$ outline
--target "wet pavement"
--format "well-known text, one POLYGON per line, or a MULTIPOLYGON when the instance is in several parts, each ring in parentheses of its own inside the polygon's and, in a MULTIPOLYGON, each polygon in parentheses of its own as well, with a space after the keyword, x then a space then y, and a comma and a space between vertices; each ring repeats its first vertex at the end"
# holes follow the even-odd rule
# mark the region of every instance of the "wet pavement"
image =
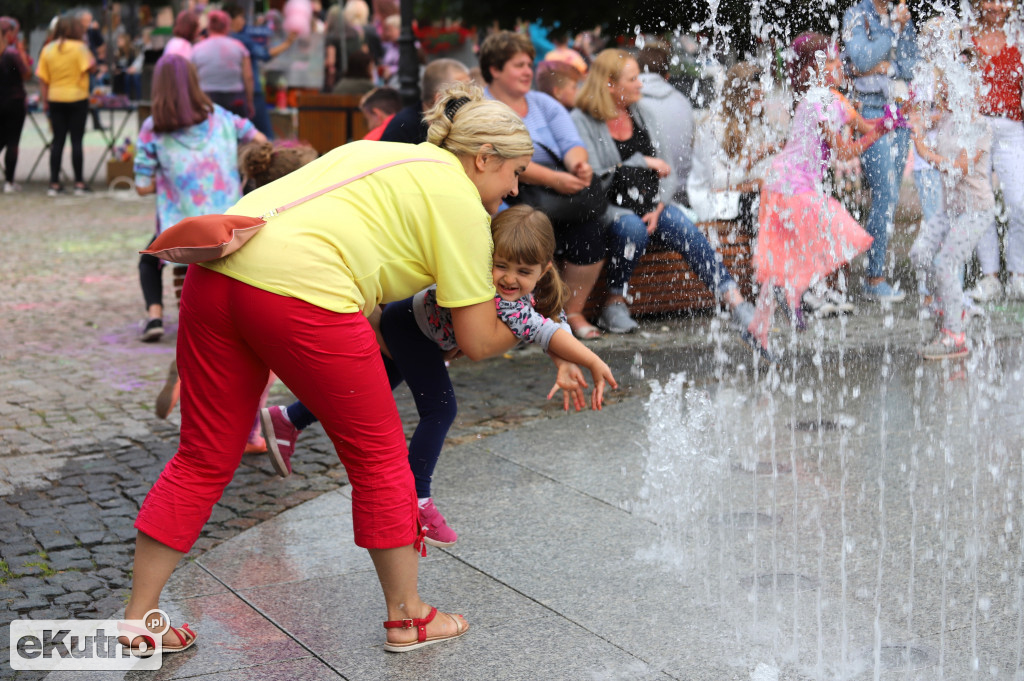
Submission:
MULTIPOLYGON (((914 353, 932 329, 910 301, 885 309, 863 302, 856 316, 815 322, 799 337, 783 325, 776 335, 787 356, 775 370, 760 366, 722 320, 710 314, 644 321, 640 334, 594 342, 623 385, 602 413, 566 414, 544 399, 553 374, 545 357, 533 349, 451 368, 461 412, 438 471, 436 500, 462 538, 452 550, 431 550, 422 567, 423 595, 433 603, 465 613, 475 628, 463 640, 400 657, 383 653, 379 590, 366 555, 352 545, 345 474, 318 426, 303 435, 292 478, 275 478, 264 456, 247 457, 192 554, 177 574, 166 605, 176 623, 185 617, 203 637, 194 652, 168 658, 152 678, 549 678, 584 679, 709 678, 1022 678, 1024 566, 1020 390, 1024 303, 995 303, 970 331, 976 351, 966 361, 922 364, 914 353)), ((120 194, 50 200, 33 184, 21 195, 4 196, 0 320, 0 641, 11 618, 108 617, 124 607, 138 504, 176 446, 177 414, 164 422, 153 416, 153 402, 173 353, 175 308, 168 304, 168 336, 152 346, 136 340, 142 309, 135 255, 152 229, 152 202, 120 194)), ((407 390, 395 394, 408 428, 414 411, 407 390)), ((270 401, 283 404, 290 394, 277 384, 270 401)), ((0 676, 12 675, 5 645, 0 676)), ((895 239, 897 257, 909 238, 895 239)))

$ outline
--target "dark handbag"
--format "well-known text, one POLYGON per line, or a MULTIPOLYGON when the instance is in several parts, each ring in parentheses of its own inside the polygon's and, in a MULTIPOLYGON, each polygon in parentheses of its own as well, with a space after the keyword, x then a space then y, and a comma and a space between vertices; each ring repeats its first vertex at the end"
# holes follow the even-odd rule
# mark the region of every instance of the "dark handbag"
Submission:
POLYGON ((636 166, 620 166, 616 169, 607 193, 607 200, 613 204, 629 210, 637 215, 642 216, 656 209, 660 181, 657 171, 649 168, 636 166))
MULTIPOLYGON (((526 204, 546 214, 552 222, 577 223, 602 218, 607 208, 607 199, 600 179, 595 174, 589 186, 574 194, 565 195, 543 185, 520 184, 517 198, 507 201, 511 205, 521 203, 526 204)), ((560 156, 544 144, 534 142, 554 158, 562 162, 560 156)))
POLYGON ((604 215, 608 205, 608 201, 596 175, 589 186, 574 194, 566 195, 544 186, 524 184, 520 186, 518 196, 514 203, 524 203, 546 214, 552 222, 563 222, 576 223, 599 218, 604 215))

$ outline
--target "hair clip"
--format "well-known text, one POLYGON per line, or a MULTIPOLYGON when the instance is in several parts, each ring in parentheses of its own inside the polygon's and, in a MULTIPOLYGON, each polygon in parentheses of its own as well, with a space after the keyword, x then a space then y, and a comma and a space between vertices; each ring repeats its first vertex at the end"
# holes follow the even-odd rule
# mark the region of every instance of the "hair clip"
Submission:
POLYGON ((453 121, 456 114, 463 106, 472 100, 468 97, 463 96, 451 101, 445 106, 444 113, 447 118, 451 121, 453 121))

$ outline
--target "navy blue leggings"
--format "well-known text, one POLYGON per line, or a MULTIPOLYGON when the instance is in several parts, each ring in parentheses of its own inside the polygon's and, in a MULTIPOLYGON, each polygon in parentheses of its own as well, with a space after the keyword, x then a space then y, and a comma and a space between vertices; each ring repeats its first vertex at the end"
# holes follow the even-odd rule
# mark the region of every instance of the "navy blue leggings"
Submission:
MULTIPOLYGON (((414 476, 418 498, 430 497, 432 476, 445 440, 457 414, 457 403, 442 351, 434 341, 423 334, 415 320, 412 307, 412 298, 386 305, 381 320, 381 334, 393 358, 383 357, 392 390, 405 380, 411 390, 420 419, 409 444, 409 463, 414 476)), ((318 420, 301 402, 295 402, 286 409, 293 426, 301 430, 318 420)))

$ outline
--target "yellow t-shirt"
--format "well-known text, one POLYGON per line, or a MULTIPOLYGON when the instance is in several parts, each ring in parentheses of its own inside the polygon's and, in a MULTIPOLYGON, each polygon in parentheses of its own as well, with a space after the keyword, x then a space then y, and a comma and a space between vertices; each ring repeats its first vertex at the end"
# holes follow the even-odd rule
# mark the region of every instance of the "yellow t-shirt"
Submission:
POLYGON ((89 97, 89 82, 88 71, 92 63, 91 54, 84 42, 76 40, 52 41, 43 49, 40 55, 36 75, 48 85, 48 100, 55 102, 77 102, 89 97))
POLYGON ((265 226, 238 251, 204 266, 261 289, 296 298, 335 312, 369 314, 378 303, 404 299, 437 282, 438 304, 452 309, 491 300, 495 294, 491 270, 492 246, 489 217, 477 191, 456 156, 429 143, 417 145, 362 141, 344 145, 290 174, 243 197, 228 213, 257 217, 325 187, 397 159, 426 158, 443 162, 413 162, 387 168, 270 218, 265 226))

